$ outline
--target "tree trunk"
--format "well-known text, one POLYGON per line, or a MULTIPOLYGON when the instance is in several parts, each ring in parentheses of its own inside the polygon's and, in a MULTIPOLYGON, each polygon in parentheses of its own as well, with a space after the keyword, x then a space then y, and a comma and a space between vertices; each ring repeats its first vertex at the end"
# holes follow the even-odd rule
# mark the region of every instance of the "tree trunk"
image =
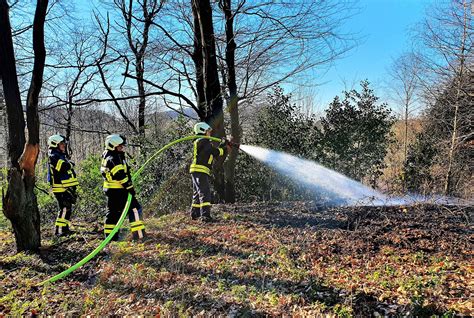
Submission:
MULTIPOLYGON (((212 11, 209 0, 192 0, 192 4, 195 26, 194 24, 195 34, 195 48, 201 44, 202 52, 202 63, 196 63, 196 69, 199 85, 199 80, 202 80, 205 103, 198 101, 199 107, 204 116, 200 118, 213 127, 213 135, 220 138, 225 136, 223 109, 223 104, 217 66, 216 51, 213 26, 212 11), (201 67, 201 74, 198 72, 201 67), (201 75, 201 79, 199 79, 199 75, 201 75)), ((225 195, 224 171, 222 162, 217 161, 214 170, 214 187, 217 193, 216 202, 223 202, 225 195)), ((199 98, 199 87, 197 88, 199 98)))
POLYGON ((146 104, 145 95, 144 80, 143 82, 144 76, 144 72, 143 57, 136 57, 136 61, 137 65, 136 67, 137 83, 139 96, 138 119, 138 123, 139 133, 140 137, 144 140, 145 134, 145 110, 146 104))
POLYGON ((66 108, 67 112, 66 127, 66 134, 65 136, 68 143, 67 144, 66 154, 69 159, 72 155, 72 149, 70 145, 72 130, 72 120, 74 111, 73 106, 74 93, 77 86, 82 73, 84 69, 79 65, 78 71, 68 90, 67 97, 67 103, 66 108))
POLYGON ((199 23, 198 12, 193 0, 192 1, 192 8, 194 19, 194 49, 192 57, 195 66, 196 78, 196 91, 197 95, 196 98, 199 111, 198 115, 201 121, 208 117, 208 111, 205 99, 204 88, 203 66, 203 62, 202 41, 199 23))
MULTIPOLYGON (((407 96, 405 103, 405 127, 404 146, 404 154, 403 165, 405 166, 407 162, 408 150, 408 123, 409 99, 407 96)), ((407 188, 406 179, 404 176, 402 185, 403 189, 403 192, 405 192, 407 188)))
POLYGON ((466 42, 468 38, 469 34, 468 25, 468 19, 469 11, 467 2, 463 1, 464 13, 463 20, 463 32, 460 46, 458 55, 459 57, 459 65, 457 71, 457 83, 455 100, 453 122, 453 128, 452 132, 449 152, 448 157, 448 165, 445 177, 444 192, 445 195, 449 195, 452 194, 452 190, 453 164, 454 158, 456 151, 457 146, 458 128, 458 116, 460 103, 460 99, 461 93, 463 87, 465 77, 466 47, 466 42))
POLYGON ((66 135, 65 135, 67 143, 66 154, 66 156, 70 159, 72 155, 71 140, 72 127, 73 107, 72 102, 73 104, 73 98, 71 94, 68 94, 67 110, 66 127, 66 135))
POLYGON ((13 48, 11 29, 9 18, 9 8, 6 0, 0 0, 0 66, 0 70, 2 79, 5 103, 6 103, 8 127, 8 151, 9 167, 15 167, 19 170, 19 165, 18 161, 22 153, 25 142, 25 124, 18 83, 16 67, 13 48))
MULTIPOLYGON (((454 111, 453 124, 453 131, 452 131, 450 147, 448 155, 448 166, 446 172, 445 182, 444 187, 444 195, 450 195, 452 191, 452 173, 453 175, 452 169, 454 156, 455 154, 458 125, 459 98, 460 94, 460 88, 458 87, 456 95, 455 107, 454 111)), ((461 82, 461 79, 458 81, 461 82)))
MULTIPOLYGON (((216 192, 216 196, 215 198, 216 202, 223 203, 225 200, 225 179, 224 160, 216 160, 213 168, 214 184, 214 188, 216 192)), ((220 113, 212 117, 213 136, 216 137, 221 138, 225 137, 224 119, 224 115, 222 109, 221 109, 220 113)))
POLYGON ((409 106, 409 102, 407 99, 405 106, 405 126, 404 145, 404 163, 406 163, 408 151, 408 114, 409 106))
POLYGON ((72 97, 70 97, 68 98, 67 109, 66 128, 66 132, 65 136, 67 141, 69 141, 71 137, 72 127, 72 111, 73 113, 72 104, 72 97))
POLYGON ((25 143, 24 120, 16 70, 10 23, 8 14, 9 8, 6 0, 0 0, 0 56, 1 72, 4 89, 9 127, 9 138, 8 143, 9 155, 8 187, 4 202, 4 214, 11 221, 16 240, 17 250, 37 251, 41 244, 40 239, 40 217, 34 192, 35 180, 35 168, 39 150, 39 132, 38 99, 42 85, 45 60, 44 33, 44 24, 49 0, 38 0, 33 25, 33 33, 34 65, 30 87, 28 92, 26 109, 28 134, 28 141, 25 143))
MULTIPOLYGON (((231 0, 222 0, 221 7, 225 15, 226 27, 226 64, 228 72, 227 81, 227 87, 229 91, 229 98, 227 108, 230 115, 231 129, 231 133, 234 142, 240 144, 241 140, 241 129, 239 117, 238 106, 239 98, 237 93, 237 89, 235 67, 235 54, 236 44, 234 40, 234 33, 233 29, 234 17, 231 10, 231 0)), ((239 152, 237 148, 232 148, 225 164, 225 201, 229 203, 235 203, 235 169, 237 158, 239 152)))

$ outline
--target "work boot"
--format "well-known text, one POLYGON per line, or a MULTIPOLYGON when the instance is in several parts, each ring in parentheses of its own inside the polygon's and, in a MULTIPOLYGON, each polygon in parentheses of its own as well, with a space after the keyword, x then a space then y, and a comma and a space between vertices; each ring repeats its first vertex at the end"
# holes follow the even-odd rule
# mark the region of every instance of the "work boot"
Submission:
MULTIPOLYGON (((120 232, 118 232, 112 237, 111 241, 120 241, 121 237, 120 236, 120 232)), ((107 238, 108 234, 104 234, 104 239, 107 238)))
POLYGON ((135 241, 145 241, 147 238, 145 231, 146 230, 141 230, 142 232, 142 236, 140 239, 138 232, 138 231, 132 233, 132 240, 135 241))
POLYGON ((61 232, 63 233, 55 233, 55 236, 59 238, 60 237, 65 237, 70 236, 76 233, 74 232, 76 231, 73 231, 68 228, 65 229, 61 232))
POLYGON ((192 220, 196 220, 199 219, 200 215, 200 213, 199 209, 193 208, 192 208, 190 212, 190 213, 192 220))
POLYGON ((210 223, 215 222, 215 219, 210 216, 203 216, 202 215, 201 220, 206 223, 210 223))

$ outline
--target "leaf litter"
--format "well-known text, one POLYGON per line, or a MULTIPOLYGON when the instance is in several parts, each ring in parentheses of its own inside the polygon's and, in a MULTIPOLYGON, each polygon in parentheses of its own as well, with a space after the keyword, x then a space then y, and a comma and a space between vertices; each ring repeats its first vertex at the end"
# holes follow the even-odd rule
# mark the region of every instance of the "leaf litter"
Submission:
POLYGON ((42 251, 37 254, 16 254, 12 233, 0 232, 2 252, 0 278, 3 287, 0 296, 0 315, 133 315, 141 314, 163 316, 303 316, 326 315, 342 316, 443 315, 473 315, 474 285, 472 207, 421 205, 406 207, 321 207, 312 202, 282 202, 214 206, 215 223, 192 222, 184 211, 147 220, 148 240, 143 243, 132 242, 129 237, 111 244, 93 260, 66 278, 51 285, 39 288, 34 285, 79 261, 103 239, 100 232, 84 232, 69 239, 53 242, 52 237, 44 236, 42 251))

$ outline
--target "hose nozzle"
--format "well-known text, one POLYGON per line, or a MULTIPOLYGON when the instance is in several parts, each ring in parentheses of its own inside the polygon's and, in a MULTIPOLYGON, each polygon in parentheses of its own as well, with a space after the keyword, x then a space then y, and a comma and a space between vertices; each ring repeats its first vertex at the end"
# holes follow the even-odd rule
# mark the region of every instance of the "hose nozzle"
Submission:
POLYGON ((229 146, 233 148, 239 149, 240 145, 240 144, 233 141, 233 137, 229 138, 231 139, 225 139, 225 142, 226 146, 229 146))
POLYGON ((229 141, 229 145, 234 148, 239 149, 240 145, 239 143, 235 143, 231 141, 230 143, 229 141))

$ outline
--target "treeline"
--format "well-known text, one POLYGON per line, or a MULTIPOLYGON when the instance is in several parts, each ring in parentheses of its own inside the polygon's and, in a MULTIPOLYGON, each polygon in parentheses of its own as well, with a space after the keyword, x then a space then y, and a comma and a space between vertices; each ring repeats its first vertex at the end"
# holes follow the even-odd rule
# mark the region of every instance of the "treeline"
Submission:
POLYGON ((426 17, 414 27, 412 51, 404 54, 394 62, 391 79, 391 88, 397 98, 405 125, 402 142, 403 152, 402 160, 398 164, 400 168, 398 187, 401 191, 428 194, 432 193, 465 197, 472 197, 473 159, 473 148, 474 138, 472 126, 473 119, 474 81, 474 63, 472 2, 464 0, 455 0, 435 4, 427 10, 426 17), (412 125, 415 119, 419 123, 418 127, 412 125))

